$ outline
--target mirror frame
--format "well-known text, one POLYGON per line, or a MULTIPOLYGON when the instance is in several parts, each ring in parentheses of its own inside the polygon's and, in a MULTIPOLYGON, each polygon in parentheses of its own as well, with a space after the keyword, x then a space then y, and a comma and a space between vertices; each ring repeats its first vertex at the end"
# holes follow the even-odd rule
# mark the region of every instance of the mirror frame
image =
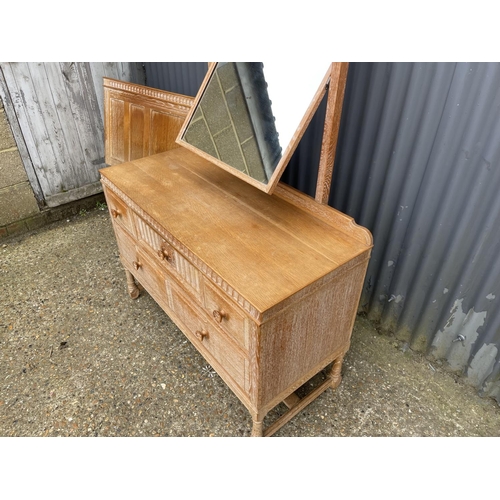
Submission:
POLYGON ((284 152, 273 173, 267 184, 258 181, 246 174, 224 162, 212 156, 183 140, 183 136, 197 108, 217 65, 217 62, 210 62, 209 68, 197 94, 192 107, 183 124, 176 140, 176 143, 183 147, 188 149, 207 160, 257 188, 269 194, 272 194, 291 158, 323 98, 328 88, 332 73, 333 63, 331 63, 325 75, 312 99, 289 144, 284 147, 284 152))

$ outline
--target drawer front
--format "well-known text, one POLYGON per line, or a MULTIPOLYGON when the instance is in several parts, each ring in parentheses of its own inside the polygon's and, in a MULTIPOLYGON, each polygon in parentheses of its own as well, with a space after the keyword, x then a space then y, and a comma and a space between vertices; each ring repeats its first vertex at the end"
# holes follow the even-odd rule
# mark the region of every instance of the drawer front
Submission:
POLYGON ((125 267, 130 270, 139 283, 158 301, 165 305, 167 301, 165 277, 161 271, 155 265, 145 252, 137 248, 132 238, 124 231, 119 227, 115 227, 115 233, 121 258, 125 267))
MULTIPOLYGON (((181 288, 183 283, 177 279, 173 273, 168 273, 161 269, 149 254, 136 246, 132 237, 119 227, 115 226, 115 233, 121 258, 125 267, 130 270, 137 280, 168 314, 172 312, 185 328, 183 330, 186 335, 202 354, 208 353, 218 365, 213 367, 220 373, 225 372, 242 389, 248 389, 247 374, 247 363, 244 354, 234 341, 227 336, 216 323, 214 318, 208 316, 206 312, 196 305, 181 288)), ((232 309, 227 309, 233 316, 232 309)), ((220 304, 220 300, 215 303, 220 304)))
POLYGON ((171 291, 174 311, 183 325, 188 331, 184 333, 189 337, 192 343, 199 349, 201 353, 207 352, 214 358, 218 365, 213 367, 219 372, 224 371, 243 389, 248 388, 245 358, 236 345, 227 338, 222 332, 218 330, 206 316, 204 312, 200 310, 193 304, 189 304, 183 293, 179 292, 175 286, 171 286, 171 291))
POLYGON ((145 245, 153 256, 155 261, 169 272, 174 271, 183 282, 188 285, 197 298, 201 300, 201 276, 199 271, 186 259, 175 250, 167 241, 145 222, 140 217, 135 216, 138 237, 145 245))
POLYGON ((162 271, 158 269, 146 253, 138 249, 136 252, 136 258, 133 262, 132 265, 134 269, 133 273, 135 277, 144 287, 153 298, 162 305, 167 304, 166 283, 166 278, 162 271))
POLYGON ((136 246, 134 240, 122 229, 118 226, 114 224, 114 230, 121 259, 127 269, 132 270, 133 263, 136 259, 136 246))
POLYGON ((249 321, 239 309, 227 300, 216 290, 212 284, 205 280, 204 285, 204 305, 207 312, 211 317, 217 326, 221 328, 234 339, 244 348, 248 350, 248 333, 249 321))
POLYGON ((135 215, 135 219, 138 239, 144 242, 153 255, 154 254, 158 261, 167 266, 170 270, 175 269, 176 259, 176 253, 170 244, 167 242, 155 231, 137 215, 135 215))
POLYGON ((133 235, 135 235, 135 230, 132 216, 132 212, 123 201, 116 197, 113 193, 106 189, 105 194, 108 207, 113 222, 123 227, 129 231, 133 235))

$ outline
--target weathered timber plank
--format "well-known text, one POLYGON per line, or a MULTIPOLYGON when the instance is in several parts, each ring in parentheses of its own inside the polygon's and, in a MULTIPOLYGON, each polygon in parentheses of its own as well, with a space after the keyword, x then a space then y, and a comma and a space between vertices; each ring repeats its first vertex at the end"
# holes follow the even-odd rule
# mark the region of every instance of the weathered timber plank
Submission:
POLYGON ((33 190, 35 198, 40 208, 44 206, 44 196, 28 151, 28 148, 22 133, 7 84, 4 74, 4 65, 0 63, 0 97, 3 101, 4 105, 4 109, 8 120, 20 155, 31 186, 33 190))
MULTIPOLYGON (((30 73, 36 95, 40 106, 39 113, 37 115, 39 126, 45 128, 47 135, 46 141, 50 144, 51 148, 46 149, 46 155, 42 156, 42 168, 50 164, 50 170, 46 170, 46 176, 56 175, 60 182, 52 185, 50 191, 44 193, 46 197, 52 195, 74 189, 76 186, 76 179, 77 173, 72 164, 73 158, 66 141, 65 132, 70 130, 71 124, 67 124, 64 129, 59 118, 54 99, 54 93, 52 87, 53 82, 49 80, 46 67, 56 63, 30 63, 30 73)), ((37 133, 36 129, 33 133, 37 133)))
MULTIPOLYGON (((75 106, 71 104, 66 88, 66 83, 76 81, 78 85, 78 80, 73 63, 46 63, 44 66, 49 84, 48 90, 51 94, 56 115, 53 120, 57 122, 57 133, 61 141, 64 145, 64 150, 62 153, 62 159, 58 166, 64 179, 65 185, 65 191, 69 191, 89 181, 85 176, 85 156, 82 151, 81 138, 76 127, 77 124, 81 119, 75 106), (75 120, 74 112, 77 115, 75 120)), ((46 193, 47 197, 57 194, 53 193, 46 193)))
POLYGON ((4 98, 10 122, 17 124, 17 141, 32 186, 40 206, 46 202, 50 207, 69 198, 95 190, 95 184, 99 178, 98 170, 104 166, 103 83, 103 77, 108 74, 131 80, 132 75, 141 76, 141 67, 135 63, 38 62, 22 62, 18 63, 2 63, 4 94, 10 96, 4 98))
MULTIPOLYGON (((44 195, 62 191, 63 180, 57 168, 56 157, 51 141, 52 132, 47 129, 42 110, 44 99, 43 95, 39 96, 30 69, 31 63, 10 63, 5 73, 15 110, 18 117, 20 127, 26 142, 31 159, 44 195)), ((40 71, 40 62, 33 70, 40 71)))

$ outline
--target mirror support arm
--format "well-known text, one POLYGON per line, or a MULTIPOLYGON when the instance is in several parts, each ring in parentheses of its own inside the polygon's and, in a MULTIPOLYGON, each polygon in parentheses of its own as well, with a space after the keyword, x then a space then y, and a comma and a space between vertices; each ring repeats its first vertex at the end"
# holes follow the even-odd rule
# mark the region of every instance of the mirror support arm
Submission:
POLYGON ((328 91, 327 104, 320 157, 318 172, 318 177, 315 196, 316 201, 323 204, 328 204, 331 184, 339 129, 346 82, 349 63, 335 62, 331 64, 330 77, 328 91))

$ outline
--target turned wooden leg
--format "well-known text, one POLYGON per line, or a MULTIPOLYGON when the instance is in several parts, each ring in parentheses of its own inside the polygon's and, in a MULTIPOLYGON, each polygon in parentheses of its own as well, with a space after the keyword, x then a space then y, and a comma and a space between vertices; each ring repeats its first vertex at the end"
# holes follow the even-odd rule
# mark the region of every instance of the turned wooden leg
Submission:
POLYGON ((262 437, 263 435, 263 421, 261 421, 253 420, 253 424, 251 436, 254 437, 262 437))
POLYGON ((138 298, 140 291, 135 282, 133 275, 127 270, 125 270, 126 275, 128 292, 131 298, 134 299, 138 298))
POLYGON ((342 379, 341 372, 342 364, 343 362, 344 354, 343 354, 333 361, 333 365, 330 372, 329 377, 331 381, 331 386, 333 389, 337 388, 340 384, 342 379))

